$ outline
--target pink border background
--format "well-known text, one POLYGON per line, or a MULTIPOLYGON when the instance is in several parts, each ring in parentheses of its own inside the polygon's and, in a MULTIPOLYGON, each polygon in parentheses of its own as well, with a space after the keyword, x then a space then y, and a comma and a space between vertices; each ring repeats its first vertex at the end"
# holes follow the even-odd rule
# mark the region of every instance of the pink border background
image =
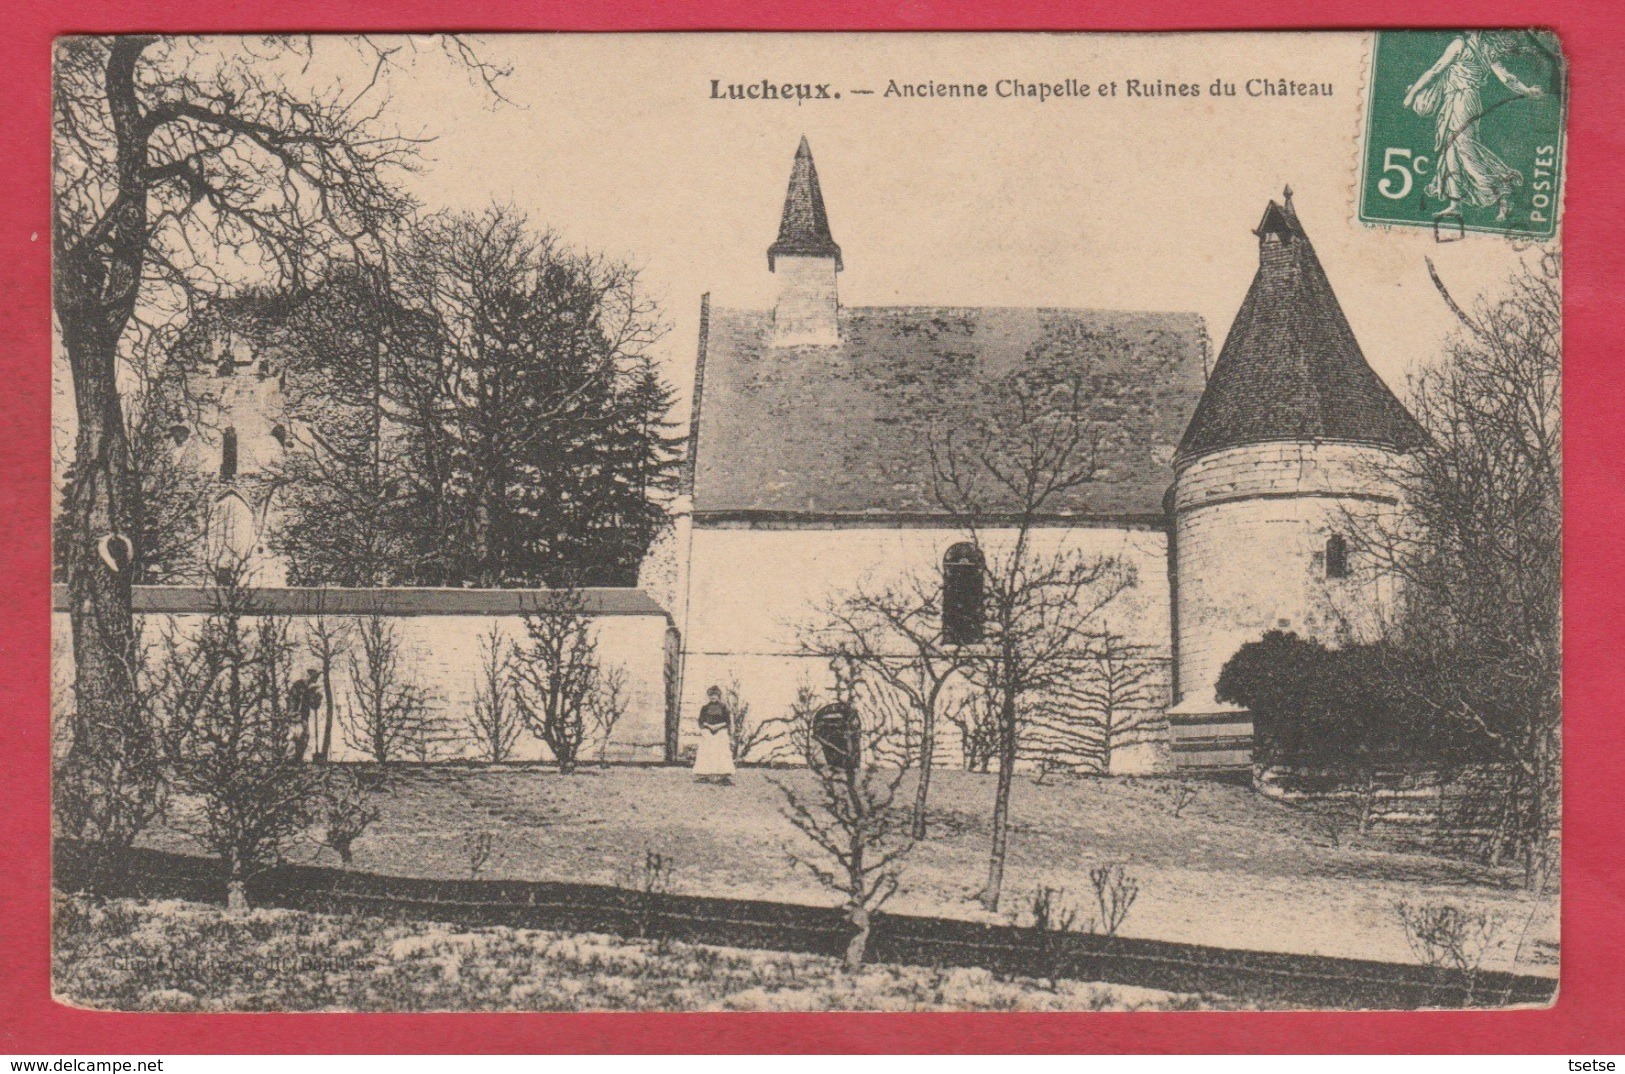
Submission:
POLYGON ((286 2, 13 0, 0 46, 5 93, 0 112, 0 276, 6 312, 0 322, 0 580, 0 979, 0 1051, 15 1053, 709 1051, 1593 1052, 1625 1052, 1625 732, 1624 588, 1616 543, 1625 495, 1625 310, 1617 297, 1625 282, 1625 236, 1620 235, 1625 153, 1625 11, 1616 0, 1320 0, 1313 7, 1243 0, 1188 0, 1180 5, 1082 5, 1073 0, 988 0, 974 9, 944 0, 805 0, 767 5, 735 0, 578 0, 570 5, 436 0, 290 0, 286 2), (1561 35, 1572 69, 1566 219, 1567 556, 1565 835, 1562 988, 1555 1009, 1531 1012, 1336 1014, 862 1014, 130 1015, 73 1010, 49 999, 47 758, 49 367, 49 57, 52 37, 72 32, 315 30, 951 30, 1136 30, 1459 26, 1549 26, 1561 35))

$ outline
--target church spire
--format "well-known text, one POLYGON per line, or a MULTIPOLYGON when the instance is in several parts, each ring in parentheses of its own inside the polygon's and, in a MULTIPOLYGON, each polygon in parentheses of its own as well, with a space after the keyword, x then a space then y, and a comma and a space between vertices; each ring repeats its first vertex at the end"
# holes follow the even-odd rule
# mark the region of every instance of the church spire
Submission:
POLYGON ((775 346, 839 346, 839 307, 836 274, 843 269, 840 247, 834 242, 808 140, 803 135, 795 156, 777 238, 768 250, 769 269, 780 277, 779 297, 775 307, 773 340, 775 346))
POLYGON ((769 271, 777 271, 776 260, 782 256, 829 257, 834 259, 836 272, 842 270, 841 251, 832 236, 815 165, 807 138, 802 136, 794 160, 776 241, 768 249, 769 271))

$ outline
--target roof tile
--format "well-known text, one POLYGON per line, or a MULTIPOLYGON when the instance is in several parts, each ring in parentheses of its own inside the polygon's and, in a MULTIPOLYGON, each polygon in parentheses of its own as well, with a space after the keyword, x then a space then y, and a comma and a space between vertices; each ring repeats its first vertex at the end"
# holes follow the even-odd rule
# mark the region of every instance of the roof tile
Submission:
POLYGON ((1287 196, 1285 206, 1270 201, 1259 227, 1260 266, 1217 360, 1207 387, 1177 451, 1181 460, 1232 447, 1261 442, 1331 440, 1367 443, 1408 451, 1426 440, 1421 427, 1366 361, 1311 244, 1287 196))
POLYGON ((1054 506, 1056 512, 1098 516, 1159 515, 1177 438, 1201 391, 1205 334, 1195 314, 1000 308, 861 307, 841 309, 841 346, 771 347, 771 312, 711 309, 695 466, 694 511, 815 515, 939 514, 932 488, 929 445, 934 431, 969 422, 985 403, 990 382, 1019 370, 1087 366, 1094 391, 1091 407, 1107 433, 1100 478, 1054 506))

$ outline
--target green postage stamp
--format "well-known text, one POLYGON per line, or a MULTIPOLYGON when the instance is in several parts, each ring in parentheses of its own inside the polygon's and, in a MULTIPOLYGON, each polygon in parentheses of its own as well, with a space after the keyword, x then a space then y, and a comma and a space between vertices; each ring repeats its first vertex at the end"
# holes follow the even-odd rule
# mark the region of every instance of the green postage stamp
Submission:
POLYGON ((1365 223, 1432 227, 1440 238, 1454 238, 1469 230, 1547 238, 1555 235, 1560 205, 1566 101, 1566 68, 1556 36, 1539 31, 1470 31, 1378 32, 1375 40, 1363 138, 1359 217, 1365 223))

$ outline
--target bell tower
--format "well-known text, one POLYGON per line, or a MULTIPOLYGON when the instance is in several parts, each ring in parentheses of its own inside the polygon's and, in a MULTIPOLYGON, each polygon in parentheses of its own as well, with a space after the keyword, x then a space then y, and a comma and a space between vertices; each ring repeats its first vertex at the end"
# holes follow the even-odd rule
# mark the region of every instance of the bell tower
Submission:
POLYGON ((780 290, 774 313, 773 346, 839 346, 837 273, 843 269, 840 247, 833 240, 809 143, 803 135, 795 156, 777 238, 767 251, 769 270, 780 277, 780 290))

